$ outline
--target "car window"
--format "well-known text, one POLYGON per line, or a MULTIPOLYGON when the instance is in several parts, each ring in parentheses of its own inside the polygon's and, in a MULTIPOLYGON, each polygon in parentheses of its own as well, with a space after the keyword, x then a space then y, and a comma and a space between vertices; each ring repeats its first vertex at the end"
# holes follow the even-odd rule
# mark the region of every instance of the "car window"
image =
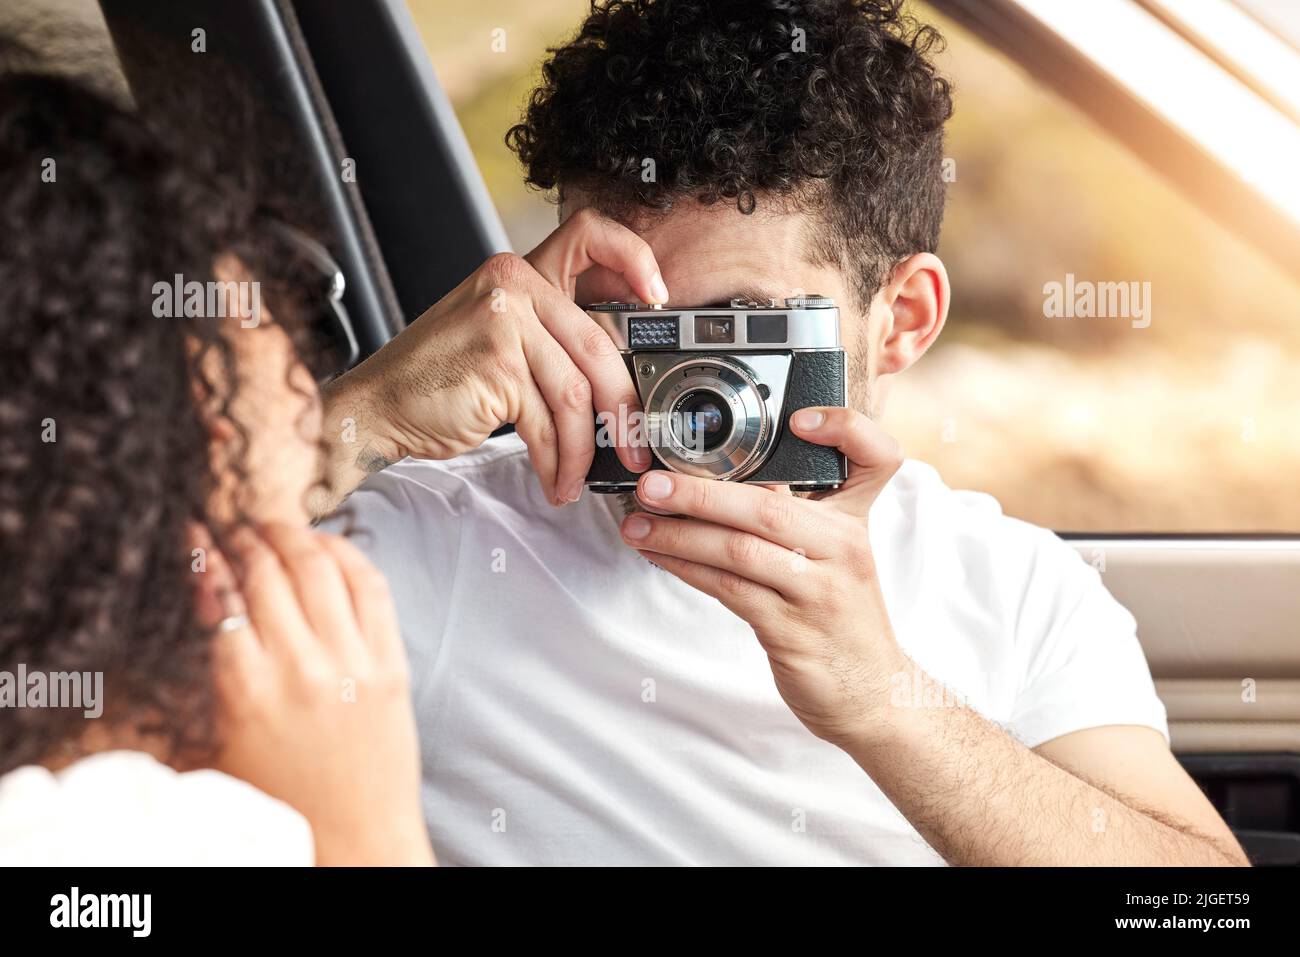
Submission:
MULTIPOLYGON (((933 350, 894 384, 884 421, 912 456, 936 465, 950 485, 990 492, 1011 515, 1064 531, 1098 533, 1300 532, 1300 501, 1293 480, 1300 470, 1300 282, 1214 221, 1104 131, 969 33, 920 4, 916 11, 939 26, 949 42, 940 62, 956 84, 956 111, 948 132, 949 205, 940 251, 952 277, 953 301, 947 329, 933 350)), ((576 0, 539 5, 526 0, 485 0, 448 22, 425 0, 409 3, 516 249, 530 249, 555 223, 554 207, 521 184, 519 168, 501 138, 517 119, 546 47, 570 34, 588 6, 576 0)))

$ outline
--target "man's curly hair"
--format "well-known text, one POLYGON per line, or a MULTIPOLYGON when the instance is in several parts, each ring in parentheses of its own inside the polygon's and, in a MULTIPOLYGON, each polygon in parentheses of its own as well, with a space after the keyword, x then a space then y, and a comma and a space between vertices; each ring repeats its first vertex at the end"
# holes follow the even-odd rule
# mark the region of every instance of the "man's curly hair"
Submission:
MULTIPOLYGON (((316 355, 292 292, 309 268, 288 263, 264 221, 270 212, 247 189, 222 179, 191 159, 200 142, 180 135, 184 157, 136 115, 82 85, 29 68, 7 47, 0 87, 0 338, 0 671, 104 673, 104 722, 163 737, 178 756, 209 752, 214 743, 214 698, 209 673, 212 631, 196 623, 192 528, 205 524, 219 546, 242 520, 251 499, 243 467, 248 437, 237 420, 236 469, 242 489, 235 520, 219 524, 207 514, 214 486, 206 409, 227 416, 242 386, 227 320, 155 317, 153 285, 181 273, 187 281, 212 282, 219 257, 230 255, 260 280, 277 324, 287 331, 303 355, 316 355)), ((0 771, 73 753, 88 725, 80 709, 6 708, 0 721, 0 771)))
POLYGON ((902 13, 902 0, 596 0, 574 39, 551 52, 522 121, 507 132, 507 142, 526 166, 528 183, 545 190, 578 188, 613 215, 636 215, 636 207, 663 210, 685 196, 707 203, 733 202, 746 213, 769 197, 816 214, 816 227, 810 231, 810 260, 845 268, 863 305, 869 302, 894 264, 912 254, 937 248, 944 203, 942 137, 952 107, 949 82, 938 74, 929 57, 943 44, 938 32, 902 13), (641 173, 644 159, 654 160, 655 176, 648 183, 641 173))

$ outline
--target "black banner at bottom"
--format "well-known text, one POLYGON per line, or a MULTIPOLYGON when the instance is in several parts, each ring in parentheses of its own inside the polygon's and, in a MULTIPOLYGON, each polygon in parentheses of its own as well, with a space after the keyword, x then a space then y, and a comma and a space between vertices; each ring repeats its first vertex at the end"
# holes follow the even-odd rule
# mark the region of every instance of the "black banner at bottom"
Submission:
POLYGON ((610 944, 609 929, 623 922, 631 940, 679 927, 696 946, 712 938, 732 945, 754 934, 767 935, 777 923, 812 940, 828 934, 856 933, 864 943, 903 933, 926 943, 987 941, 1007 934, 1046 933, 1061 942, 1096 938, 1183 939, 1193 934, 1227 944, 1257 933, 1271 937, 1294 930, 1298 903, 1296 871, 1211 869, 912 869, 840 871, 778 870, 702 874, 698 871, 601 871, 598 880, 578 869, 546 873, 443 870, 45 869, 0 871, 0 926, 10 947, 32 937, 76 937, 78 944, 145 941, 221 943, 246 941, 339 944, 352 940, 375 942, 377 933, 429 934, 431 944, 460 928, 500 935, 587 937, 610 944))

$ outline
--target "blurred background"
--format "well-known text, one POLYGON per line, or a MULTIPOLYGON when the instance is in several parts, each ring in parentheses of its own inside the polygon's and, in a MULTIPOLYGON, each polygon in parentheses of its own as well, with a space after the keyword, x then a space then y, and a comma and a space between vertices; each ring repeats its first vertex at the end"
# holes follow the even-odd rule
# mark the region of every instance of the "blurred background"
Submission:
MULTIPOLYGON (((948 327, 935 348, 897 382, 884 420, 911 456, 934 464, 950 486, 991 492, 1009 514, 1065 532, 1300 532, 1300 283, 1210 219, 1101 129, 963 29, 920 2, 912 12, 939 27, 949 42, 940 67, 954 80, 956 109, 945 148, 954 172, 940 253, 952 275, 953 301, 948 327), (1071 274, 1080 282, 1150 282, 1149 327, 1136 329, 1128 318, 1046 319, 1044 286, 1071 274)), ((451 11, 443 0, 407 0, 440 80, 445 86, 516 251, 527 252, 553 228, 557 214, 547 197, 524 187, 518 165, 502 141, 538 76, 546 49, 571 35, 587 9, 586 0, 479 0, 451 11), (503 29, 504 50, 489 53, 489 37, 503 29)))

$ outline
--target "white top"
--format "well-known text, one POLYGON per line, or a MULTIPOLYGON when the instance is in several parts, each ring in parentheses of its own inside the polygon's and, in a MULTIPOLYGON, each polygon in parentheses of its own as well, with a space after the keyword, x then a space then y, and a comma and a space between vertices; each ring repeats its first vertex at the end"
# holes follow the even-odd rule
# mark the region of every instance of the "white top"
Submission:
POLYGON ((313 865, 314 847, 309 824, 299 812, 241 780, 212 769, 178 773, 146 753, 114 750, 85 757, 55 773, 38 766, 24 766, 0 777, 0 866, 40 866, 313 865))
MULTIPOLYGON (((808 733, 779 697, 764 653, 747 625, 720 604, 649 564, 620 540, 618 498, 591 494, 561 510, 546 504, 520 439, 509 435, 448 463, 407 459, 373 478, 349 500, 361 545, 390 579, 408 651, 424 762, 424 805, 438 859, 449 864, 928 864, 942 861, 847 754, 808 733)), ((1110 723, 1167 728, 1129 613, 1108 594, 1095 570, 1054 534, 1002 515, 993 498, 948 490, 932 467, 909 460, 877 499, 870 517, 871 542, 893 628, 907 654, 1030 747, 1069 732, 1110 723)), ((893 690, 911 692, 905 675, 893 690)))

